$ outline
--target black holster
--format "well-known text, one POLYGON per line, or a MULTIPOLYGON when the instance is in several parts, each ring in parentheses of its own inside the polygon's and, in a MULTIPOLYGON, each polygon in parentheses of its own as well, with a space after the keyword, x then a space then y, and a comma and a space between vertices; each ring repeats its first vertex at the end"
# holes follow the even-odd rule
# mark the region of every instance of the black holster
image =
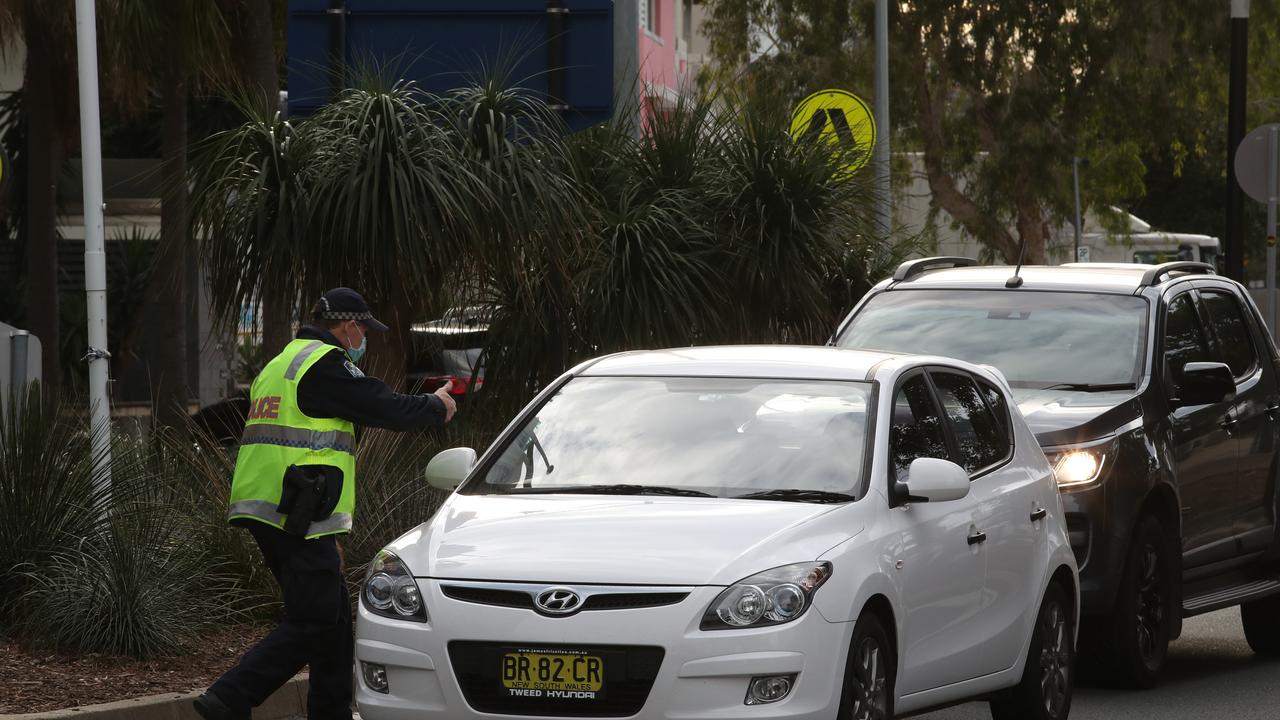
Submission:
POLYGON ((276 509, 287 516, 283 529, 288 533, 300 537, 306 537, 311 523, 326 519, 332 514, 340 496, 342 480, 342 471, 336 467, 321 465, 289 465, 283 476, 281 499, 276 509))

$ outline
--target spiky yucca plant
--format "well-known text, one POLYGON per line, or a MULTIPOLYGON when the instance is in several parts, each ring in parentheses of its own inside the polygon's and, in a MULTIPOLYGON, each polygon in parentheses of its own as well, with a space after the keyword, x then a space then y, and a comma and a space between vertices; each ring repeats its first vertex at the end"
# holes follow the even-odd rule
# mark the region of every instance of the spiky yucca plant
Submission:
POLYGON ((0 422, 0 629, 13 623, 20 610, 15 603, 27 588, 26 578, 19 573, 21 567, 46 563, 58 550, 93 534, 100 527, 102 510, 108 498, 101 484, 106 458, 94 450, 87 422, 82 418, 64 416, 61 407, 43 399, 35 388, 24 397, 16 394, 7 400, 0 422))

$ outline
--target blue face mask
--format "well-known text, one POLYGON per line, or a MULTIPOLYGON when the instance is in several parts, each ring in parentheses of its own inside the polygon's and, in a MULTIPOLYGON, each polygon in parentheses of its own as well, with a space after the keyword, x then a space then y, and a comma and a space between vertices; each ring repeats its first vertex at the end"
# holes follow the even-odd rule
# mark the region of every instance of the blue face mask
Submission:
POLYGON ((366 352, 367 346, 367 335, 362 339, 360 347, 348 349, 347 352, 352 362, 358 363, 366 352))

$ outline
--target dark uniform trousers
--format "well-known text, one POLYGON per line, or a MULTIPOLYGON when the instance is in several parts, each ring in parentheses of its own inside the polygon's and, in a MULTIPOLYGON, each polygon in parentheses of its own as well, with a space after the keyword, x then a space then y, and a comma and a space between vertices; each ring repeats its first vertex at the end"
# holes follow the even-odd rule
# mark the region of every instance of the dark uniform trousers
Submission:
POLYGON ((263 554, 266 564, 281 586, 284 599, 284 616, 279 625, 247 652, 237 665, 216 681, 209 690, 231 709, 246 712, 263 702, 305 666, 310 665, 308 707, 308 720, 351 720, 353 652, 353 641, 350 600, 335 539, 332 535, 306 541, 260 522, 249 522, 249 529, 263 554))

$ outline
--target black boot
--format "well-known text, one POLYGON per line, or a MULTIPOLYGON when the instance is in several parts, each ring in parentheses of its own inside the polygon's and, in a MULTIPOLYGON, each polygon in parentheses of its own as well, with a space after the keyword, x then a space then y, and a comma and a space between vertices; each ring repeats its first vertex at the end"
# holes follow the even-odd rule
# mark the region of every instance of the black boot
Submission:
POLYGON ((250 711, 238 712, 228 707, 215 695, 206 691, 194 700, 194 708, 199 715, 206 720, 252 720, 250 711))

